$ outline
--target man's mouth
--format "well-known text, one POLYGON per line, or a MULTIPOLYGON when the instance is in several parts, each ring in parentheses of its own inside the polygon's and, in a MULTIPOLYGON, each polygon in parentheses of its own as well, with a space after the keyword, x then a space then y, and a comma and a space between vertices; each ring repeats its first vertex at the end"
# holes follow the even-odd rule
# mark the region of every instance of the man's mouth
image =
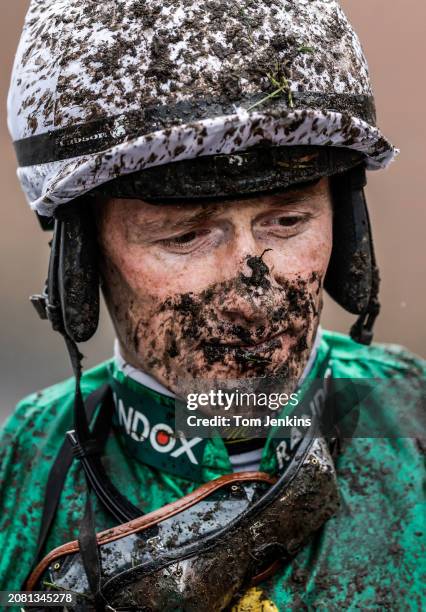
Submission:
POLYGON ((224 351, 240 351, 256 354, 267 352, 277 348, 281 348, 282 344, 282 339, 285 333, 284 331, 280 331, 266 338, 266 339, 255 342, 248 343, 236 342, 224 342, 216 341, 203 343, 205 346, 219 348, 224 351))

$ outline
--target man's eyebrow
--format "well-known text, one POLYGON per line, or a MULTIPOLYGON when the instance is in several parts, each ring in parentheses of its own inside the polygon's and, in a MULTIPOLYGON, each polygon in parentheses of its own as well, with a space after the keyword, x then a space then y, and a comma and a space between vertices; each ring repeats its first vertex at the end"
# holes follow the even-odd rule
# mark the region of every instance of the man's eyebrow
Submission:
POLYGON ((144 235, 164 230, 171 231, 184 229, 206 221, 222 210, 221 206, 211 206, 184 211, 183 207, 178 208, 173 215, 168 210, 168 214, 164 217, 160 215, 153 218, 143 218, 143 223, 131 223, 128 227, 128 239, 143 233, 144 235))
MULTIPOLYGON (((162 228, 172 229, 184 227, 204 222, 227 209, 235 203, 235 200, 221 200, 214 203, 210 202, 209 204, 205 203, 200 205, 194 209, 193 207, 185 209, 184 205, 177 208, 173 221, 162 220, 153 219, 152 222, 147 222, 147 226, 151 225, 152 229, 161 227, 162 228)), ((281 192, 273 194, 264 194, 266 198, 273 200, 277 199, 283 204, 306 200, 313 196, 306 194, 302 187, 295 186, 295 188, 291 190, 286 189, 281 192)), ((263 199, 262 194, 256 194, 251 197, 242 197, 237 199, 238 203, 247 201, 247 203, 258 198, 263 199)), ((274 205, 276 201, 271 201, 270 204, 274 205)))
MULTIPOLYGON (((177 205, 173 210, 167 204, 167 212, 165 215, 155 214, 150 218, 150 213, 146 216, 141 216, 141 222, 136 222, 133 220, 128 224, 127 233, 127 239, 131 241, 136 240, 141 236, 145 236, 157 232, 183 230, 205 222, 217 215, 234 203, 228 200, 224 200, 213 203, 205 203, 194 206, 177 205)), ((269 203, 271 207, 279 205, 283 205, 306 201, 310 199, 310 194, 306 194, 303 188, 296 187, 290 190, 286 189, 281 192, 265 195, 270 200, 269 203)), ((161 204, 156 204, 158 211, 161 211, 161 204)), ((237 201, 244 201, 245 197, 237 201)), ((249 197, 247 201, 254 199, 249 197)))
POLYGON ((295 203, 300 203, 313 200, 311 195, 305 194, 301 192, 296 192, 292 193, 274 196, 274 200, 270 202, 271 206, 278 205, 289 205, 295 203))

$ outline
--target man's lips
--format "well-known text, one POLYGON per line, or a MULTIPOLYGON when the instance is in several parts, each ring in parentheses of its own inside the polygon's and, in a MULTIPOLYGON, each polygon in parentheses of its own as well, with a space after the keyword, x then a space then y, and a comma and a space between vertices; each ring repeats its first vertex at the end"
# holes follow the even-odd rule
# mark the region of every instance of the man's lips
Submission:
POLYGON ((205 342, 203 346, 208 346, 217 348, 219 347, 223 350, 241 350, 252 353, 259 353, 267 351, 273 348, 277 348, 282 346, 281 340, 285 333, 285 331, 281 331, 263 340, 251 343, 231 342, 227 343, 221 342, 205 342))

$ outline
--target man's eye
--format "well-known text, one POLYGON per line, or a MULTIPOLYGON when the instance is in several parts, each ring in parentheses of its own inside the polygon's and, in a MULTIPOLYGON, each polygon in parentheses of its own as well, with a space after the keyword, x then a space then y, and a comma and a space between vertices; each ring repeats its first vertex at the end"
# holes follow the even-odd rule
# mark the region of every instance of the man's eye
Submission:
POLYGON ((287 228, 292 228, 307 220, 305 215, 292 215, 288 214, 286 215, 282 215, 272 218, 265 220, 264 225, 268 226, 279 226, 287 228))
POLYGON ((290 212, 284 213, 280 211, 276 211, 263 219, 260 223, 260 227, 262 231, 278 238, 289 238, 301 232, 311 217, 311 215, 306 213, 290 212))
POLYGON ((207 236, 210 233, 209 230, 193 230, 180 235, 167 239, 162 240, 161 244, 167 248, 177 250, 184 250, 193 246, 199 244, 200 240, 207 236))
POLYGON ((291 227, 297 225, 301 220, 301 218, 296 216, 283 216, 278 219, 278 224, 285 227, 291 227))
POLYGON ((197 233, 194 231, 192 231, 187 233, 169 240, 168 242, 178 244, 184 244, 188 243, 192 241, 197 237, 197 233))

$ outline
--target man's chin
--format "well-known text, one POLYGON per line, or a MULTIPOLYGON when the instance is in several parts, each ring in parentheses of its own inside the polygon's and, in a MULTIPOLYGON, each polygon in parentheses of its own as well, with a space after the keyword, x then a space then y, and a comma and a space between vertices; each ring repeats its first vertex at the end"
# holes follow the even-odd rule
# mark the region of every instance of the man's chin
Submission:
POLYGON ((221 383, 231 386, 237 386, 244 381, 256 379, 285 386, 294 386, 298 381, 307 362, 310 350, 304 335, 297 337, 286 335, 281 336, 258 346, 239 346, 231 347, 224 345, 215 344, 204 346, 202 350, 196 350, 188 355, 188 359, 180 374, 174 378, 175 391, 187 390, 189 386, 193 385, 206 387, 221 383))

